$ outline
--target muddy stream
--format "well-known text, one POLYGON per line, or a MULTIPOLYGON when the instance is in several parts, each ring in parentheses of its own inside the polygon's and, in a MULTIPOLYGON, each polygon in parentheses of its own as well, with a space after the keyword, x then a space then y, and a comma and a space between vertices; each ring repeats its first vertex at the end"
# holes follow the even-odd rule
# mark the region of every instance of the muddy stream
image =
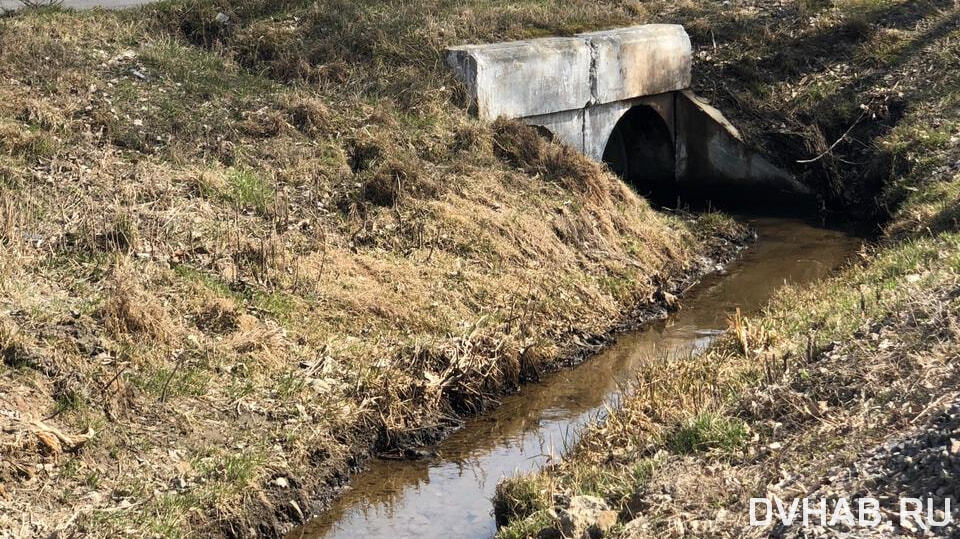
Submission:
POLYGON ((496 485, 505 476, 538 468, 576 441, 578 430, 587 422, 603 415, 605 404, 615 402, 639 364, 655 354, 687 354, 704 349, 727 324, 727 316, 738 307, 745 313, 754 313, 784 282, 803 284, 819 278, 838 267, 862 242, 842 231, 818 228, 796 218, 757 218, 747 220, 758 233, 758 241, 722 274, 708 276, 682 299, 682 309, 665 320, 653 322, 640 329, 620 336, 613 346, 576 368, 547 376, 542 382, 525 386, 519 393, 504 398, 498 409, 470 420, 436 448, 437 457, 414 461, 372 461, 367 470, 355 476, 350 485, 329 511, 287 536, 295 538, 490 538, 496 531, 491 501, 496 485))

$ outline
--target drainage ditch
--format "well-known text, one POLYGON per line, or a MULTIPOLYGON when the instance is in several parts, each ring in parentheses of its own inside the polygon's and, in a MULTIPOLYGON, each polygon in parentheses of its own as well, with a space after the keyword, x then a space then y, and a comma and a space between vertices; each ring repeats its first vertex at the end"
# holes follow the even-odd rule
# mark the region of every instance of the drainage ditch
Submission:
POLYGON ((464 427, 437 446, 427 458, 413 461, 376 460, 357 476, 328 512, 287 536, 293 538, 392 538, 401 537, 483 538, 495 535, 496 525, 490 501, 501 478, 542 466, 574 444, 583 425, 602 416, 607 405, 615 404, 639 364, 658 354, 696 355, 727 327, 727 317, 738 308, 745 313, 755 312, 784 283, 805 284, 834 271, 862 243, 857 237, 840 230, 818 228, 801 219, 763 217, 746 220, 758 233, 757 243, 723 272, 707 277, 686 296, 682 309, 667 318, 621 336, 615 345, 575 369, 559 372, 504 399, 494 412, 469 420, 464 427))

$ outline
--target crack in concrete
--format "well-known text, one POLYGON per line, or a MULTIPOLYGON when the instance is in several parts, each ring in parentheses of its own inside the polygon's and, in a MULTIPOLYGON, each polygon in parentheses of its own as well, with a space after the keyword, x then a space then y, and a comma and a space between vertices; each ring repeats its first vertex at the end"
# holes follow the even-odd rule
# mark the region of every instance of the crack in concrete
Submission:
POLYGON ((590 90, 590 100, 584 107, 598 103, 598 81, 597 70, 599 53, 596 44, 592 38, 586 38, 585 42, 590 51, 590 60, 588 78, 589 76, 590 90))
POLYGON ((590 107, 598 103, 599 100, 598 95, 598 66, 599 54, 597 46, 592 38, 585 38, 585 43, 589 49, 590 55, 590 59, 588 77, 590 88, 590 97, 587 103, 585 104, 581 113, 581 151, 585 151, 587 147, 588 134, 587 131, 587 119, 590 107))

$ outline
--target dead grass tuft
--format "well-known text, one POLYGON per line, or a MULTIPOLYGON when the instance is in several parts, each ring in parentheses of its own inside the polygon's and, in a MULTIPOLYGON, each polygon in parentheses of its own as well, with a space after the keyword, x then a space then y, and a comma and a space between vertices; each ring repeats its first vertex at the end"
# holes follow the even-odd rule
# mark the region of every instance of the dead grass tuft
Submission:
POLYGON ((0 126, 0 138, 3 142, 1 146, 9 155, 22 158, 31 161, 52 157, 58 150, 58 145, 54 137, 43 131, 33 131, 26 126, 3 122, 0 126))
POLYGON ((165 341, 175 333, 173 325, 162 302, 147 291, 134 263, 124 258, 118 258, 112 268, 106 291, 106 300, 99 313, 104 325, 114 337, 123 340, 134 340, 140 337, 146 337, 158 341, 165 341))
POLYGON ((5 192, 0 193, 0 245, 10 247, 19 244, 18 232, 19 228, 19 222, 21 218, 16 205, 12 196, 5 192))
POLYGON ((95 251, 108 252, 130 253, 135 250, 140 236, 138 226, 131 216, 126 213, 120 213, 107 221, 112 223, 108 230, 94 235, 90 248, 95 251))
POLYGON ((364 137, 349 141, 346 148, 346 152, 350 169, 355 173, 363 172, 372 168, 378 162, 385 157, 386 152, 381 143, 369 137, 364 137))
POLYGON ((489 131, 474 123, 464 123, 456 127, 453 140, 451 144, 451 153, 456 154, 477 154, 484 155, 492 153, 493 145, 492 135, 489 131))
POLYGON ((202 330, 218 334, 226 334, 234 332, 240 328, 240 319, 241 315, 238 311, 235 301, 229 298, 217 297, 211 300, 196 316, 195 321, 196 325, 202 330))
POLYGON ((34 361, 28 352, 24 341, 24 337, 21 333, 19 327, 12 321, 4 317, 0 319, 0 358, 5 366, 16 369, 33 366, 34 361))
POLYGON ((430 177, 422 174, 418 167, 417 161, 410 158, 391 158, 377 168, 369 179, 363 182, 362 193, 363 199, 378 206, 387 207, 393 206, 404 197, 411 197, 415 199, 433 199, 439 194, 439 188, 430 177))
POLYGON ((288 125, 285 117, 280 111, 274 110, 262 110, 244 112, 242 119, 239 124, 239 128, 246 134, 252 137, 259 138, 270 138, 279 136, 288 125))
POLYGON ((331 114, 326 104, 319 99, 306 97, 308 98, 298 98, 294 100, 289 104, 287 109, 294 126, 306 134, 311 136, 315 136, 324 132, 329 128, 331 118, 331 114))
POLYGON ((515 121, 499 119, 492 126, 494 133, 493 141, 495 153, 504 161, 529 173, 542 175, 548 179, 561 182, 566 186, 586 195, 591 199, 596 201, 601 200, 607 190, 603 183, 609 181, 609 177, 603 172, 602 167, 570 148, 548 140, 534 128, 515 121))

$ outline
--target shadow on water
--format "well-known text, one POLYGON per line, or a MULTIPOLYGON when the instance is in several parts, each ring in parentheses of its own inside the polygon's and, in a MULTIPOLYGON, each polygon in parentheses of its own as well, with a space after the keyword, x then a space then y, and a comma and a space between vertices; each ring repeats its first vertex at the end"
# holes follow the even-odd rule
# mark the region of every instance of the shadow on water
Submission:
POLYGON ((710 276, 688 294, 681 310, 666 319, 621 336, 615 345, 575 369, 559 372, 506 398, 495 411, 473 419, 437 447, 437 457, 418 461, 376 461, 352 480, 351 485, 329 511, 287 537, 377 538, 418 537, 470 538, 491 537, 496 531, 490 500, 500 479, 514 473, 536 469, 577 441, 577 433, 585 423, 602 415, 606 403, 615 402, 639 364, 655 354, 694 354, 707 346, 726 325, 727 316, 738 307, 746 313, 755 312, 783 283, 806 284, 835 270, 860 244, 860 240, 842 231, 817 228, 797 218, 752 218, 748 221, 758 231, 758 242, 723 274, 710 276))

